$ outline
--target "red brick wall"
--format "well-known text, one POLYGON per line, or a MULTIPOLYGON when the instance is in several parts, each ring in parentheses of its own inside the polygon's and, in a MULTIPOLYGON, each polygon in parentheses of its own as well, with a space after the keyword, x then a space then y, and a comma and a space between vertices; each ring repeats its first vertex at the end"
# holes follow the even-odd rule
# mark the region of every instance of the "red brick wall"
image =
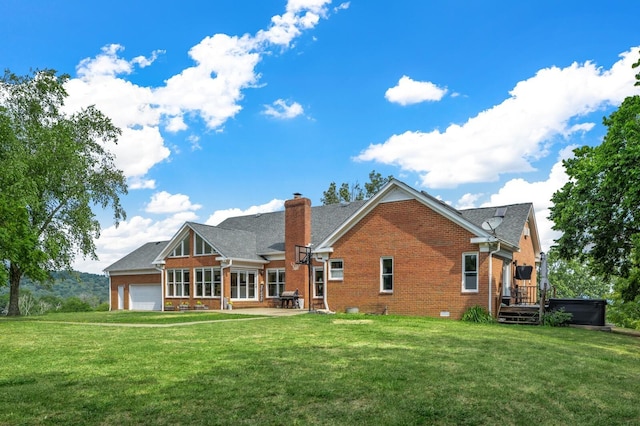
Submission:
MULTIPOLYGON (((328 281, 328 300, 330 309, 340 312, 349 307, 358 307, 361 312, 382 313, 386 307, 388 314, 423 315, 440 317, 442 312, 449 312, 450 318, 458 319, 467 308, 477 304, 488 306, 488 253, 479 253, 479 293, 462 293, 462 252, 479 252, 478 246, 470 243, 471 233, 415 200, 381 203, 335 244, 331 259, 344 259, 344 281, 328 281), (394 292, 390 294, 380 293, 380 259, 384 256, 392 256, 394 260, 394 292)), ((495 276, 502 270, 494 263, 495 276)))
POLYGON ((301 298, 304 298, 306 307, 309 299, 306 294, 308 293, 308 270, 306 266, 302 265, 295 271, 291 263, 296 261, 295 245, 306 245, 311 243, 311 200, 300 197, 285 201, 285 286, 287 291, 298 290, 301 298))
POLYGON ((159 271, 158 273, 134 275, 111 276, 110 279, 111 306, 110 307, 111 310, 118 310, 118 288, 120 285, 124 285, 124 310, 129 310, 129 284, 157 284, 161 282, 161 277, 159 271))

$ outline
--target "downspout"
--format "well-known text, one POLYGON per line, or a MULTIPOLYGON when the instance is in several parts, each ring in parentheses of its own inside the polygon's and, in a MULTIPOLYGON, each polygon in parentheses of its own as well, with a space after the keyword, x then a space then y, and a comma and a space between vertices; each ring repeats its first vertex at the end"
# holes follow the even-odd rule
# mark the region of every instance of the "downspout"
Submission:
POLYGON ((329 264, 328 260, 324 260, 323 275, 323 279, 324 283, 323 284, 324 288, 323 295, 323 301, 324 307, 328 312, 329 310, 327 298, 328 288, 328 264, 329 264))
POLYGON ((165 266, 165 262, 163 260, 162 262, 155 264, 155 270, 156 268, 159 272, 160 270, 161 280, 161 302, 162 306, 161 307, 161 311, 165 312, 165 303, 166 297, 165 290, 166 292, 165 277, 164 270, 165 266))
MULTIPOLYGON (((489 278, 488 283, 489 289, 488 310, 490 315, 492 315, 492 286, 493 288, 492 281, 492 258, 494 254, 500 251, 500 242, 497 242, 497 245, 496 250, 492 251, 489 252, 489 278)), ((489 250, 491 250, 490 245, 489 246, 489 250)))
POLYGON ((224 310, 224 270, 225 268, 229 268, 232 266, 233 260, 231 259, 228 259, 224 260, 228 262, 229 263, 225 266, 224 267, 221 261, 221 287, 220 306, 220 310, 224 310))

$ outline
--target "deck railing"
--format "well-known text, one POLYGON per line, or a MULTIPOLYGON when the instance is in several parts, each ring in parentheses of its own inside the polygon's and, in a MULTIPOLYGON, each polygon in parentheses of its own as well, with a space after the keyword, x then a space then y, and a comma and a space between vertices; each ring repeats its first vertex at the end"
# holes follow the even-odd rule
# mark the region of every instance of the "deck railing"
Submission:
POLYGON ((535 285, 516 285, 511 291, 511 300, 513 304, 520 305, 532 305, 538 303, 538 287, 535 285))

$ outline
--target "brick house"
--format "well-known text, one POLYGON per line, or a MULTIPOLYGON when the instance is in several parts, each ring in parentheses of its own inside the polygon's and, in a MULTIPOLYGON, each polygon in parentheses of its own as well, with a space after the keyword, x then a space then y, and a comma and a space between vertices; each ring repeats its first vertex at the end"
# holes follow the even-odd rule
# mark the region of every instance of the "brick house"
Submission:
POLYGON ((539 261, 540 247, 532 203, 459 211, 427 194, 394 179, 369 200, 334 205, 311 207, 311 201, 297 194, 285 203, 285 211, 229 218, 215 227, 187 221, 169 241, 147 243, 105 269, 110 278, 110 309, 160 310, 179 307, 221 309, 230 301, 235 309, 239 308, 276 306, 283 291, 297 290, 305 308, 324 309, 340 312, 352 307, 364 312, 458 318, 471 306, 481 305, 493 313, 504 297, 509 300, 515 287, 535 289, 536 277, 535 265, 539 261), (299 255, 296 246, 310 247, 311 266, 295 264, 299 255), (531 274, 521 281, 515 281, 516 269, 528 266, 531 274))

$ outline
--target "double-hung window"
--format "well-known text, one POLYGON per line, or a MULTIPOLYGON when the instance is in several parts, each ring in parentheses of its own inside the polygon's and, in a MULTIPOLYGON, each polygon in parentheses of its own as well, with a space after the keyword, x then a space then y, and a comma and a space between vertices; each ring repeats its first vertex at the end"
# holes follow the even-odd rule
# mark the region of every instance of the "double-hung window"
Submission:
POLYGON ((186 297, 190 295, 190 271, 187 269, 167 269, 166 290, 166 297, 186 297))
POLYGON ((195 288, 195 296, 207 298, 212 297, 220 297, 221 287, 221 272, 220 268, 198 268, 194 270, 195 276, 194 284, 195 288))
POLYGON ((381 272, 380 281, 380 291, 389 293, 393 292, 393 257, 382 257, 380 260, 380 274, 381 272))
POLYGON ((272 298, 279 297, 284 290, 285 286, 285 269, 267 269, 267 297, 272 298))
POLYGON ((314 280, 314 297, 319 298, 324 297, 324 270, 321 268, 314 268, 314 274, 313 272, 314 280))
POLYGON ((463 253, 463 272, 462 292, 478 292, 478 253, 463 253))
POLYGON ((329 260, 329 280, 343 280, 344 274, 344 267, 343 260, 338 259, 334 260, 329 260))

